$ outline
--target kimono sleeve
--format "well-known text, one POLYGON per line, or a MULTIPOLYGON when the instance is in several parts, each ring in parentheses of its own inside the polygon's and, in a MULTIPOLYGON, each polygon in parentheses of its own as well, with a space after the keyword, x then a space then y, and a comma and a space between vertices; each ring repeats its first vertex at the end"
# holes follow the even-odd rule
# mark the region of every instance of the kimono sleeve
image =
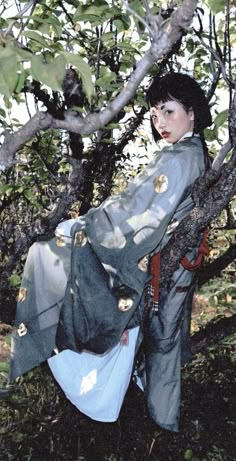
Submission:
POLYGON ((111 276, 111 285, 115 287, 126 285, 135 287, 136 283, 134 279, 137 275, 137 264, 140 258, 150 253, 159 245, 169 223, 176 209, 189 193, 193 182, 201 173, 202 160, 201 152, 194 146, 186 146, 182 145, 164 153, 141 175, 118 197, 112 197, 104 202, 95 212, 88 215, 86 223, 86 232, 92 247, 96 254, 111 276))

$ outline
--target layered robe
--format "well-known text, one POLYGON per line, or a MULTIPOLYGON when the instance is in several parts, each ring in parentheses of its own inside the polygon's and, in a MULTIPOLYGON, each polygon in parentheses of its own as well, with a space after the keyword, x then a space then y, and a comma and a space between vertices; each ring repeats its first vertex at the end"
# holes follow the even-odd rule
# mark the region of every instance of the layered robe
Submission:
MULTIPOLYGON (((173 274, 169 290, 160 293, 159 309, 150 309, 143 325, 144 299, 144 290, 150 278, 146 261, 149 256, 161 251, 169 239, 174 229, 193 207, 191 192, 193 184, 204 171, 204 157, 200 139, 194 136, 164 148, 141 174, 137 176, 121 194, 110 197, 97 208, 93 208, 84 216, 61 223, 56 230, 56 237, 49 242, 37 242, 30 249, 24 271, 18 302, 16 321, 17 331, 12 337, 11 380, 47 359, 54 375, 72 402, 89 416, 102 420, 113 420, 117 418, 133 369, 134 358, 141 340, 145 342, 145 367, 142 381, 150 414, 160 426, 174 431, 178 431, 180 399, 181 333, 183 326, 184 312, 191 303, 193 274, 180 266, 173 274), (101 390, 97 394, 98 401, 103 393, 103 406, 95 415, 84 407, 84 402, 89 401, 91 388, 94 393, 89 406, 93 408, 96 400, 96 388, 101 390), (116 412, 106 419, 104 410, 105 402, 111 408, 115 399, 119 399, 116 412), (130 341, 127 345, 119 343, 126 329, 131 329, 130 341), (74 397, 69 394, 75 380, 79 396, 74 397), (106 379, 111 382, 111 396, 106 388, 106 379), (73 370, 82 368, 83 373, 76 377, 73 370), (50 357, 57 346, 61 352, 56 356, 50 357), (71 366, 63 371, 63 365, 71 362, 71 366), (92 368, 87 368, 91 357, 92 368), (118 387, 113 385, 120 377, 118 387), (102 384, 99 380, 99 365, 102 384), (109 367, 112 373, 105 374, 109 367), (84 372, 87 378, 85 387, 84 372)), ((196 248, 187 248, 187 256, 190 261, 195 259, 196 248)))

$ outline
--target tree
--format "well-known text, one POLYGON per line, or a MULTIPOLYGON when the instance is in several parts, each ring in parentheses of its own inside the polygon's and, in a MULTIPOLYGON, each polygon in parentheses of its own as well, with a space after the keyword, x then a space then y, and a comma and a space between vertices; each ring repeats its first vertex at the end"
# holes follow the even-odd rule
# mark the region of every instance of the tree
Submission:
MULTIPOLYGON (((214 128, 206 131, 206 136, 216 154, 215 138, 221 139, 220 129, 227 122, 228 110, 218 110, 219 99, 217 88, 228 88, 231 107, 229 119, 230 139, 215 160, 216 169, 211 170, 204 179, 196 184, 194 195, 196 206, 187 219, 182 222, 163 254, 162 284, 166 282, 190 244, 196 242, 198 233, 226 208, 226 227, 235 227, 232 217, 231 202, 236 186, 235 161, 235 103, 232 93, 235 84, 232 68, 231 44, 236 35, 233 23, 234 2, 221 0, 200 2, 193 0, 163 2, 155 1, 114 2, 110 0, 88 0, 78 5, 77 1, 44 1, 15 2, 15 9, 12 14, 9 1, 2 2, 0 46, 0 89, 5 107, 0 109, 1 132, 4 137, 0 149, 1 182, 0 187, 1 232, 0 239, 2 273, 1 288, 7 287, 10 274, 12 283, 18 284, 18 278, 14 273, 31 243, 37 238, 48 238, 59 222, 73 212, 85 212, 91 205, 104 199, 112 190, 117 166, 121 169, 128 155, 123 149, 138 136, 136 131, 144 119, 147 108, 143 96, 149 81, 146 77, 169 70, 192 70, 196 78, 202 82, 215 109, 214 128), (36 112, 23 127, 17 119, 8 117, 12 109, 12 103, 27 104, 30 94, 37 108, 36 112), (222 165, 222 159, 232 145, 233 149, 226 164, 222 165), (209 29, 205 30, 205 22, 209 23, 209 29), (172 256, 169 264, 171 248, 172 256)), ((227 251, 227 264, 232 261, 235 247, 231 246, 227 251)))

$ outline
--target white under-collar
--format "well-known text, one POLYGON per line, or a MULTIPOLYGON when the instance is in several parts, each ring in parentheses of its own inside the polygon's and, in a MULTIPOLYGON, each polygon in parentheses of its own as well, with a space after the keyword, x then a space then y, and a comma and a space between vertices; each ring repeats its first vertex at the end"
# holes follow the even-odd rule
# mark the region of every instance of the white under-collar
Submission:
POLYGON ((187 132, 176 142, 179 142, 186 138, 192 137, 195 136, 199 137, 199 134, 196 134, 191 131, 187 132))

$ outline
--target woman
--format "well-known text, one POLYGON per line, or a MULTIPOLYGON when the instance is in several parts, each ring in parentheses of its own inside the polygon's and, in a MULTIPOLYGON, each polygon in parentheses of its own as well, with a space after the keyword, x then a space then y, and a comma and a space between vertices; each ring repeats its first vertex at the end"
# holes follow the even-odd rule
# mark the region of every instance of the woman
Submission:
MULTIPOLYGON (((156 141, 163 138, 168 144, 122 194, 108 198, 100 207, 91 210, 84 216, 61 223, 56 230, 56 239, 34 244, 29 251, 18 301, 17 317, 18 333, 13 338, 12 379, 46 359, 55 377, 72 403, 89 416, 100 421, 116 421, 133 370, 134 358, 143 339, 145 344, 145 366, 142 381, 150 414, 158 424, 167 429, 178 431, 180 395, 181 331, 184 315, 191 301, 193 274, 181 266, 174 272, 168 291, 159 290, 159 305, 156 298, 158 274, 153 279, 149 272, 151 257, 160 253, 177 224, 187 215, 193 206, 191 192, 194 181, 203 174, 208 165, 208 158, 202 130, 212 123, 207 101, 199 85, 189 76, 177 73, 172 73, 154 79, 147 93, 147 100, 150 110, 152 131, 156 141), (51 357, 53 350, 59 353, 51 357)), ((197 248, 188 249, 187 257, 191 262, 195 259, 197 248)))

